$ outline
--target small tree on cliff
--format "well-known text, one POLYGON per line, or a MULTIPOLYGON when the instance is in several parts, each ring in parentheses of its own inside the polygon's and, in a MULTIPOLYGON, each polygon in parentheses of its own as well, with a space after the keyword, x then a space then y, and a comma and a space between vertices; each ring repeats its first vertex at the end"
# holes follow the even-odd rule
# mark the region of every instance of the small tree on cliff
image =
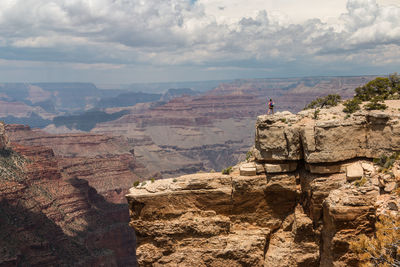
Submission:
POLYGON ((392 216, 380 216, 379 220, 376 224, 376 231, 373 237, 368 237, 363 234, 359 236, 358 241, 352 242, 350 248, 358 255, 360 262, 360 266, 366 267, 375 266, 390 267, 388 266, 400 267, 400 220, 399 220, 392 216))
POLYGON ((328 96, 322 97, 317 98, 305 106, 304 110, 309 109, 322 108, 326 107, 327 108, 335 106, 337 106, 341 99, 341 96, 337 94, 329 94, 328 96))

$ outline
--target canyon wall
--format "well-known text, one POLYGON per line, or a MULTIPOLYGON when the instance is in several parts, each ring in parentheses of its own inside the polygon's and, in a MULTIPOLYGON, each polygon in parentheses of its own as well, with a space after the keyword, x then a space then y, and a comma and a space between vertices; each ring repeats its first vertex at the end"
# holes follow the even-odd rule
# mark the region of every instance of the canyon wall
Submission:
POLYGON ((400 165, 396 161, 390 174, 385 174, 372 162, 372 158, 399 151, 400 135, 398 101, 388 101, 389 109, 385 111, 359 111, 349 117, 342 112, 342 106, 322 110, 315 116, 314 110, 304 111, 296 115, 284 112, 269 116, 258 116, 255 131, 255 144, 247 161, 235 166, 230 174, 208 173, 188 175, 175 178, 143 183, 131 189, 127 197, 130 207, 131 225, 137 233, 137 258, 140 266, 315 266, 358 266, 358 258, 349 248, 349 244, 360 233, 371 234, 374 230, 374 224, 378 215, 392 212, 399 213, 400 199, 394 192, 400 181, 400 165))
POLYGON ((126 203, 124 196, 134 181, 140 181, 150 176, 159 178, 159 174, 150 174, 142 163, 137 160, 134 151, 134 147, 128 143, 126 139, 120 137, 105 135, 86 133, 64 134, 50 134, 38 129, 31 129, 30 127, 21 125, 6 125, 6 130, 11 141, 20 144, 31 146, 45 146, 52 149, 59 165, 62 176, 66 178, 72 177, 85 180, 110 202, 117 203, 126 203))
POLYGON ((126 172, 136 169, 138 163, 133 159, 133 154, 125 151, 115 139, 104 136, 84 135, 53 136, 19 125, 6 125, 0 123, 0 237, 0 266, 135 266, 135 232, 127 226, 129 218, 126 202, 121 196, 132 183, 131 179, 137 177, 133 172, 126 172))

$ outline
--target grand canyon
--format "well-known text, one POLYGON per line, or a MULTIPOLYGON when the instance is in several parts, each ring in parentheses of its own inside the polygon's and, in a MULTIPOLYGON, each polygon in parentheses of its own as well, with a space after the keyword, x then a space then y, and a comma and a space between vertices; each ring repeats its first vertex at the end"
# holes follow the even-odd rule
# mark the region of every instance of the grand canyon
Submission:
MULTIPOLYGON (((346 118, 342 106, 319 110, 318 119, 312 110, 300 111, 316 97, 339 93, 344 99, 354 96, 354 89, 372 80, 375 76, 355 77, 334 77, 240 80, 222 83, 215 88, 202 92, 187 88, 166 90, 163 94, 115 91, 113 96, 98 97, 107 93, 86 84, 64 84, 61 88, 82 86, 92 92, 81 103, 68 106, 48 89, 57 85, 24 85, 25 94, 11 96, 3 94, 3 102, 13 108, 3 110, 7 124, 1 124, 2 156, 1 216, 3 243, 0 266, 28 265, 33 266, 54 265, 157 266, 219 266, 229 264, 236 266, 355 266, 358 258, 348 250, 352 237, 361 233, 373 234, 375 218, 381 213, 397 211, 399 204, 395 192, 397 173, 393 178, 381 177, 371 159, 397 150, 397 100, 388 101, 389 109, 383 113, 362 111, 346 118), (273 98, 277 106, 276 115, 266 115, 266 98, 273 98), (53 107, 49 112, 32 103, 33 95, 53 107), (16 119, 43 123, 40 128, 12 123, 16 119), (130 95, 135 100, 131 106, 119 100, 130 95), (350 177, 352 167, 362 172, 361 176, 350 177), (363 177, 368 177, 368 182, 359 187, 354 185, 363 177), (221 174, 221 170, 229 166, 234 166, 228 174, 221 174), (14 233, 12 244, 6 241, 9 234, 14 233), (30 96, 29 102, 20 95, 30 96)), ((65 96, 69 99, 78 98, 72 91, 65 96)))
POLYGON ((284 0, 72 0, 0 0, 0 267, 28 266, 159 267, 240 267, 400 267, 400 57, 400 0, 284 0))

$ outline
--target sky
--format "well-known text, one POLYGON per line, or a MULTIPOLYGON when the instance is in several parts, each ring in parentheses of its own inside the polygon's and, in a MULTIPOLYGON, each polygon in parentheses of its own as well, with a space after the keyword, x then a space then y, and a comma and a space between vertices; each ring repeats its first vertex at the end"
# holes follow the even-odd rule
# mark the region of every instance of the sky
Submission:
POLYGON ((0 0, 0 82, 76 82, 119 83, 218 80, 242 78, 253 78, 382 74, 400 72, 400 0, 239 0, 0 0))

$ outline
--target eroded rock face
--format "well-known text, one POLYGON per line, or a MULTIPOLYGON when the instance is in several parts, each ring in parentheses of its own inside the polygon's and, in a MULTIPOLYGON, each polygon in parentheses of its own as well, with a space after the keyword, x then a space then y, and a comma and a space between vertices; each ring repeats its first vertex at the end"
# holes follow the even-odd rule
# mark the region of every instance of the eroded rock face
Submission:
POLYGON ((356 158, 375 158, 384 153, 388 154, 400 150, 400 117, 394 108, 384 112, 380 111, 360 111, 348 117, 341 111, 342 107, 336 107, 331 109, 323 110, 318 114, 318 118, 314 118, 313 111, 303 111, 296 115, 283 113, 272 116, 264 115, 258 117, 256 127, 255 149, 253 151, 256 160, 260 162, 268 162, 294 160, 303 160, 312 166, 311 171, 317 173, 331 173, 340 171, 340 164, 336 166, 332 163, 339 163, 356 158), (327 163, 331 164, 332 169, 324 168, 327 163), (319 169, 315 164, 324 166, 319 169))
POLYGON ((346 119, 337 107, 329 111, 321 111, 318 120, 312 118, 312 112, 303 112, 298 115, 287 113, 258 117, 255 148, 248 162, 239 164, 230 175, 212 174, 198 174, 146 183, 130 190, 127 196, 131 213, 131 225, 138 233, 138 263, 144 266, 227 266, 358 266, 358 258, 350 250, 350 244, 360 233, 372 234, 378 213, 397 213, 400 208, 399 197, 394 193, 400 181, 400 166, 396 161, 391 174, 379 172, 379 168, 372 163, 371 157, 376 157, 383 153, 389 154, 399 149, 398 115, 391 109, 384 113, 379 112, 359 113, 346 119))
POLYGON ((283 221, 293 209, 297 199, 296 180, 295 175, 282 175, 278 177, 269 177, 269 182, 265 176, 255 176, 251 179, 242 177, 217 174, 199 174, 176 178, 176 182, 171 179, 161 180, 135 188, 131 188, 128 198, 131 211, 131 226, 135 228, 138 240, 137 256, 139 265, 172 266, 178 264, 184 266, 217 266, 229 264, 236 266, 259 266, 263 264, 267 236, 273 231, 280 228, 283 221))
MULTIPOLYGON (((66 134, 50 134, 38 129, 30 129, 30 127, 21 125, 7 125, 6 130, 12 142, 29 146, 45 146, 53 150, 60 166, 60 170, 63 177, 73 177, 85 180, 110 202, 117 203, 127 203, 124 196, 134 181, 139 181, 146 177, 150 176, 150 174, 143 165, 136 158, 133 147, 123 138, 106 135, 84 133, 66 134)), ((159 178, 155 174, 151 177, 159 178)))
POLYGON ((349 251, 349 242, 353 240, 360 233, 372 233, 374 229, 375 217, 376 210, 374 206, 377 200, 379 193, 379 188, 371 185, 357 188, 345 186, 331 192, 324 202, 323 213, 323 226, 322 235, 323 245, 320 266, 356 266, 358 262, 357 257, 349 251))
POLYGON ((134 249, 135 237, 134 232, 126 224, 128 220, 128 212, 126 205, 109 203, 92 187, 85 180, 71 177, 63 177, 59 168, 59 163, 52 150, 42 146, 25 146, 13 143, 0 151, 0 248, 0 266, 135 266, 136 262, 134 249))

